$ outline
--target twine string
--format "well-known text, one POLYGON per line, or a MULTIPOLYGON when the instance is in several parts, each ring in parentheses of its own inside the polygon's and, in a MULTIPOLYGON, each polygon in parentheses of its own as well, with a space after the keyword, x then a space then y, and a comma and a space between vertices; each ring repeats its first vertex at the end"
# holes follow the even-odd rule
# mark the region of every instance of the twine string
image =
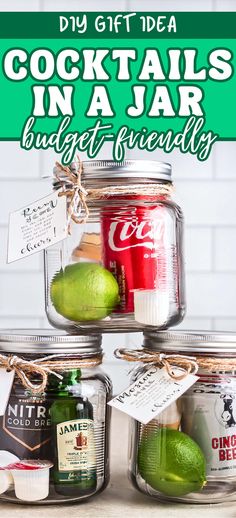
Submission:
POLYGON ((68 233, 71 234, 71 221, 74 221, 76 223, 84 223, 88 220, 89 212, 88 207, 86 202, 87 192, 83 187, 81 183, 82 163, 78 157, 78 168, 75 174, 70 167, 64 166, 58 162, 56 162, 56 166, 59 172, 56 176, 62 188, 62 192, 59 192, 59 196, 66 196, 69 202, 67 210, 67 225, 68 233), (66 187, 67 182, 71 183, 71 188, 66 187), (60 173, 63 173, 67 180, 60 176, 60 173), (83 217, 82 215, 83 210, 85 215, 83 217))
POLYGON ((102 363, 102 354, 85 358, 71 356, 67 359, 65 359, 65 355, 59 355, 57 354, 48 356, 34 360, 25 360, 15 355, 6 356, 0 353, 0 368, 4 368, 8 371, 15 371, 16 376, 21 380, 22 384, 25 388, 30 390, 32 394, 40 394, 45 391, 48 381, 48 375, 50 374, 55 376, 62 381, 63 377, 59 372, 65 371, 82 367, 87 368, 94 367, 102 363), (32 375, 38 376, 40 380, 39 383, 31 382, 32 375))
POLYGON ((196 374, 199 368, 203 369, 209 372, 231 372, 236 370, 236 358, 224 358, 222 357, 216 358, 205 356, 204 357, 200 356, 196 357, 191 355, 187 356, 179 354, 166 354, 146 349, 133 349, 119 348, 114 351, 116 358, 132 362, 141 362, 147 364, 154 364, 160 367, 164 367, 171 378, 175 380, 181 380, 190 374, 196 374), (183 371, 179 375, 179 369, 183 371))
POLYGON ((64 166, 60 163, 56 161, 55 175, 62 189, 58 195, 61 196, 66 196, 68 201, 67 216, 67 225, 68 233, 71 234, 71 221, 80 224, 86 223, 90 214, 87 201, 96 201, 103 200, 112 196, 124 195, 129 196, 133 195, 162 196, 166 196, 171 194, 173 190, 173 186, 170 182, 164 183, 147 183, 146 185, 140 184, 128 184, 124 185, 108 186, 97 189, 95 188, 86 190, 81 183, 81 177, 83 169, 82 163, 79 157, 77 157, 77 161, 69 166, 64 166))
POLYGON ((153 364, 161 368, 164 367, 171 378, 175 380, 181 380, 185 378, 188 374, 196 374, 198 370, 198 366, 197 362, 195 358, 189 356, 179 355, 169 355, 158 352, 155 352, 143 349, 135 349, 133 350, 124 348, 120 348, 115 350, 114 355, 115 353, 116 358, 124 360, 131 362, 139 362, 153 364))

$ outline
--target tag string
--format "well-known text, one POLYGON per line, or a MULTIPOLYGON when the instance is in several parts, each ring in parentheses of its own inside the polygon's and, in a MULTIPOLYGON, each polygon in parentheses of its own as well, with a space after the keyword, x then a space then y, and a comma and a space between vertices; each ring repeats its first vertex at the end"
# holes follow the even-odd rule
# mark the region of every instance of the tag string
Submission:
POLYGON ((61 190, 57 196, 66 196, 68 202, 67 213, 67 228, 69 235, 71 232, 71 221, 81 224, 85 223, 88 219, 90 214, 88 206, 88 201, 97 201, 106 199, 113 196, 146 196, 167 196, 171 194, 173 190, 173 186, 170 182, 162 183, 133 184, 107 186, 103 188, 96 189, 96 188, 86 190, 83 186, 81 178, 83 170, 83 164, 79 157, 77 157, 77 161, 72 163, 70 166, 65 166, 58 162, 55 163, 54 174, 58 181, 61 187, 61 190))
POLYGON ((190 374, 196 374, 200 368, 210 372, 215 372, 219 371, 226 372, 231 372, 236 370, 236 358, 214 358, 206 356, 202 357, 201 356, 197 357, 190 355, 187 356, 178 354, 167 354, 143 348, 144 349, 135 349, 117 348, 114 353, 116 358, 128 361, 129 362, 141 362, 147 364, 154 364, 160 368, 164 367, 171 378, 177 380, 183 379, 190 374), (180 369, 184 372, 181 374, 176 373, 175 369, 180 369))
POLYGON ((56 162, 56 168, 58 169, 58 173, 56 173, 56 177, 60 184, 62 188, 61 192, 58 193, 59 197, 64 196, 68 199, 67 216, 67 227, 69 235, 71 234, 71 221, 82 224, 86 222, 89 216, 89 212, 88 207, 86 202, 87 192, 81 184, 82 164, 78 156, 78 167, 76 173, 72 171, 71 167, 64 166, 58 162, 56 162), (70 188, 65 184, 69 184, 68 183, 72 186, 70 188), (63 173, 63 176, 60 175, 63 173), (84 216, 81 215, 84 213, 84 216))
POLYGON ((31 391, 32 394, 40 394, 45 391, 48 381, 48 375, 50 374, 62 380, 63 376, 58 372, 64 372, 72 369, 87 368, 94 367, 102 363, 103 354, 102 353, 95 356, 84 358, 72 356, 65 356, 65 354, 57 354, 44 357, 29 361, 21 358, 15 355, 6 356, 0 353, 0 367, 4 368, 8 371, 15 371, 15 373, 21 381, 23 386, 31 391), (40 381, 39 383, 34 383, 30 380, 34 374, 39 377, 40 381))

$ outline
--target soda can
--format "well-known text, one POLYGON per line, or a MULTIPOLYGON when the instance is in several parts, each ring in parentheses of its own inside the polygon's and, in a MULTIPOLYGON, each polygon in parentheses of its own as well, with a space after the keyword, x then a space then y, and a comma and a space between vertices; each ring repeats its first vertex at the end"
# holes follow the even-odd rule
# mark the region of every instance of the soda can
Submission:
POLYGON ((207 465, 207 475, 215 477, 226 477, 235 476, 236 472, 236 377, 231 375, 201 373, 198 380, 182 397, 182 419, 181 423, 182 431, 186 433, 194 439, 201 448, 205 456, 207 465))
POLYGON ((134 299, 133 290, 140 289, 148 290, 157 289, 166 290, 176 301, 176 285, 171 287, 171 280, 177 277, 173 267, 176 263, 172 256, 176 254, 173 245, 173 227, 169 211, 161 204, 154 205, 134 205, 127 210, 117 207, 102 214, 101 219, 102 259, 104 266, 112 272, 118 281, 120 292, 120 305, 116 310, 125 313, 132 313, 134 309, 134 299))

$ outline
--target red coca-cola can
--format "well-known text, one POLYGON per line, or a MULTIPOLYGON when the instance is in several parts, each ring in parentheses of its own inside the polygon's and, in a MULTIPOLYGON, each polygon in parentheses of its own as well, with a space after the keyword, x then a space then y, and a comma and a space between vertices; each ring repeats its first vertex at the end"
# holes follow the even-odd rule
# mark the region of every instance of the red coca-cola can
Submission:
POLYGON ((111 271, 118 281, 120 292, 120 304, 117 310, 118 312, 129 313, 134 311, 134 299, 133 290, 138 289, 164 289, 167 279, 168 268, 167 263, 168 234, 167 228, 168 224, 168 216, 166 207, 160 201, 150 204, 150 198, 143 196, 142 202, 139 195, 137 201, 137 205, 131 205, 128 210, 121 207, 115 207, 111 210, 104 211, 101 218, 102 256, 104 266, 111 271))

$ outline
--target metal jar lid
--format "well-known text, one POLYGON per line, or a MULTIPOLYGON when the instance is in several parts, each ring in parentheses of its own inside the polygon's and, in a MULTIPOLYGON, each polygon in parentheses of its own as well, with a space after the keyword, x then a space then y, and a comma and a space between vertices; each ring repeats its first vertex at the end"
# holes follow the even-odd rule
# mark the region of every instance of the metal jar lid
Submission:
POLYGON ((10 353, 21 354, 19 353, 48 354, 81 354, 91 356, 102 352, 101 346, 102 338, 100 334, 92 335, 69 335, 62 331, 39 329, 2 329, 0 332, 0 351, 10 353))
POLYGON ((147 178, 155 180, 162 180, 171 181, 171 173, 172 169, 170 164, 165 162, 144 160, 125 160, 121 162, 118 162, 110 160, 94 160, 83 162, 83 175, 85 179, 94 178, 92 179, 125 178, 135 178, 139 179, 143 178, 147 178))
POLYGON ((215 356, 236 355, 236 334, 231 332, 190 331, 186 331, 162 331, 158 332, 152 331, 148 331, 144 333, 144 347, 151 350, 162 351, 169 351, 175 353, 199 353, 203 355, 206 353, 215 356))
MULTIPOLYGON (((146 178, 155 181, 163 181, 172 182, 172 169, 171 164, 159 161, 139 160, 125 160, 121 162, 110 160, 90 160, 90 161, 83 161, 82 183, 91 180, 116 179, 136 179, 139 181, 146 178)), ((66 180, 66 176, 64 177, 62 172, 55 167, 53 172, 54 174, 54 178, 53 182, 54 188, 58 188, 60 185, 58 181, 57 174, 63 179, 66 180)), ((76 163, 72 163, 70 167, 72 172, 77 173, 76 163)))

